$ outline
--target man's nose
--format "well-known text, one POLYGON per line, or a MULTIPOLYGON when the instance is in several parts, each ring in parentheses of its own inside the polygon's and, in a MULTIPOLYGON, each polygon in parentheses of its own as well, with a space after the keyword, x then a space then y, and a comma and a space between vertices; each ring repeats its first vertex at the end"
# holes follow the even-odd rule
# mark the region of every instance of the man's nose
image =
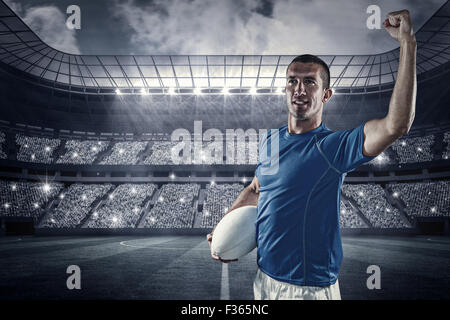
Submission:
POLYGON ((299 82, 295 88, 294 94, 295 96, 304 95, 305 93, 305 87, 303 83, 301 82, 299 82))

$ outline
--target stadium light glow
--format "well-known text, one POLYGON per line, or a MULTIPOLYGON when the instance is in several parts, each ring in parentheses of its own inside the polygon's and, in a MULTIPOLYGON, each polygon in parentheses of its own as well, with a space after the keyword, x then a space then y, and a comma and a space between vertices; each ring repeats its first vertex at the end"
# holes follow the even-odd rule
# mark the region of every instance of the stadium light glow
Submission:
POLYGON ((393 195, 394 198, 397 198, 399 196, 398 192, 394 192, 393 195))
POLYGON ((118 221, 118 218, 117 217, 113 217, 112 220, 114 223, 118 221))
POLYGON ((204 216, 209 216, 209 213, 206 209, 204 212, 204 216))
POLYGON ((15 191, 17 187, 15 186, 17 185, 12 185, 12 191, 15 191))
POLYGON ((97 211, 96 210, 93 214, 94 217, 97 217, 98 215, 97 211))
POLYGON ((436 207, 431 207, 431 212, 434 213, 436 212, 436 207))
POLYGON ((253 88, 250 88, 249 93, 252 95, 256 95, 257 93, 257 89, 255 87, 251 87, 253 88))
POLYGON ((74 152, 72 156, 74 158, 78 157, 78 153, 76 152, 74 152))
POLYGON ((149 93, 147 89, 143 88, 141 88, 140 93, 142 95, 149 95, 149 93))
POLYGON ((284 89, 286 88, 280 87, 279 87, 276 92, 276 93, 281 95, 282 94, 284 93, 284 89))
POLYGON ((180 198, 180 202, 183 203, 184 203, 184 198, 180 198))
POLYGON ((97 150, 97 147, 94 146, 94 148, 93 146, 91 150, 94 152, 98 151, 97 150))
POLYGON ((9 203, 5 203, 4 206, 7 210, 10 206, 9 203))
POLYGON ((175 175, 173 173, 170 175, 170 179, 173 179, 171 180, 175 179, 175 175))
POLYGON ((124 153, 124 149, 120 148, 122 149, 119 149, 119 154, 123 154, 124 153))
POLYGON ((122 94, 120 90, 121 89, 116 89, 115 92, 117 95, 121 95, 122 94))
POLYGON ((50 147, 48 146, 46 146, 45 149, 46 152, 49 152, 50 151, 50 147))
POLYGON ((211 185, 215 185, 215 181, 211 181, 210 184, 211 185))
POLYGON ((224 87, 222 91, 223 94, 225 95, 229 95, 230 94, 229 89, 228 87, 224 87))
POLYGON ((38 208, 39 206, 39 204, 37 203, 35 203, 33 204, 34 208, 38 208))
POLYGON ((47 183, 46 182, 43 186, 44 193, 45 191, 46 193, 50 191, 50 189, 51 189, 49 184, 47 183))
POLYGON ((420 146, 419 148, 418 146, 417 151, 422 152, 423 150, 420 146))
POLYGON ((168 89, 168 94, 171 95, 175 95, 176 94, 175 89, 176 88, 171 87, 169 88, 168 89))
POLYGON ((33 160, 35 159, 35 155, 33 153, 31 156, 32 161, 33 160))
POLYGON ((164 199, 161 195, 158 199, 159 202, 163 202, 164 200, 164 199))
POLYGON ((87 196, 86 198, 86 195, 83 194, 82 196, 82 200, 86 200, 87 196))
POLYGON ((113 194, 110 194, 109 197, 109 199, 113 199, 114 198, 113 194))
POLYGON ((202 95, 203 93, 201 88, 200 87, 196 87, 194 90, 194 94, 197 95, 202 95))
POLYGON ((131 191, 134 195, 137 191, 135 187, 133 187, 131 191))
POLYGON ((60 199, 64 199, 64 194, 60 194, 59 198, 60 196, 60 199))
POLYGON ((341 214, 345 214, 346 212, 343 208, 341 211, 341 214))
POLYGON ((243 177, 242 180, 243 183, 246 183, 247 181, 246 177, 243 177))
POLYGON ((406 142, 404 141, 402 141, 401 144, 402 146, 406 146, 406 142))
POLYGON ((53 223, 57 222, 52 218, 51 217, 51 222, 53 223))

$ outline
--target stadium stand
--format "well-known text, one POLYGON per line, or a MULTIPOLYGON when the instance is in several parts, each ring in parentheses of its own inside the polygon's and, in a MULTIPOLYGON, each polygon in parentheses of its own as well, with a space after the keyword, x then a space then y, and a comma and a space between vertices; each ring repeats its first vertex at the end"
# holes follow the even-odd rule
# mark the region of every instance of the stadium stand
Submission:
POLYGON ((354 209, 349 201, 342 199, 341 198, 340 207, 340 227, 343 228, 368 228, 367 224, 361 219, 355 209, 354 209))
POLYGON ((17 154, 17 160, 21 161, 50 164, 53 163, 53 159, 52 155, 56 148, 60 145, 61 141, 60 139, 52 139, 40 137, 33 137, 16 134, 16 143, 19 147, 17 154))
POLYGON ((398 209, 389 204, 382 187, 378 185, 368 184, 344 184, 342 187, 342 192, 348 197, 354 200, 357 204, 360 210, 370 222, 374 228, 408 228, 412 227, 407 220, 402 218, 398 209))
POLYGON ((96 158, 99 153, 104 151, 109 147, 109 142, 105 141, 86 141, 72 140, 68 140, 65 144, 65 149, 68 150, 57 159, 56 163, 69 164, 92 164, 96 158))
POLYGON ((3 150, 7 149, 5 147, 6 138, 6 134, 5 133, 0 131, 0 159, 7 159, 7 153, 3 150))
POLYGON ((151 153, 148 157, 144 159, 144 164, 153 165, 173 165, 171 153, 171 149, 180 142, 162 141, 154 141, 151 147, 151 153))
POLYGON ((139 159, 138 155, 146 148, 148 142, 138 141, 127 141, 125 142, 118 142, 113 145, 111 154, 110 154, 101 161, 100 164, 115 165, 134 165, 138 163, 139 159))
POLYGON ((236 199, 244 187, 242 184, 210 184, 206 186, 206 198, 203 207, 201 225, 201 227, 215 227, 217 223, 221 220, 224 215, 229 208, 236 199))
POLYGON ((63 183, 48 183, 26 182, 0 181, 0 197, 1 201, 0 212, 0 216, 9 217, 32 217, 36 222, 45 211, 45 208, 48 201, 56 196, 63 188, 63 183))
POLYGON ((200 184, 166 184, 162 186, 159 195, 158 200, 145 219, 142 227, 159 228, 191 228, 193 224, 195 207, 194 201, 198 195, 200 188, 200 184))
POLYGON ((60 228, 73 228, 79 226, 92 209, 92 206, 99 200, 112 188, 112 184, 80 184, 73 184, 65 191, 62 198, 56 208, 46 215, 40 225, 41 227, 60 228))
POLYGON ((94 211, 87 222, 86 227, 91 228, 135 228, 142 210, 145 204, 145 200, 151 196, 158 187, 154 184, 124 184, 118 186, 113 192, 109 194, 108 198, 102 206, 98 210, 94 211))
POLYGON ((450 158, 450 132, 445 132, 443 141, 446 146, 446 147, 443 152, 442 157, 442 158, 447 160, 448 159, 450 158))
POLYGON ((387 187, 394 197, 402 200, 404 204, 406 213, 412 217, 450 217, 450 181, 434 181, 432 182, 402 183, 390 183, 387 187))
POLYGON ((434 143, 434 135, 428 135, 423 137, 403 138, 398 140, 392 145, 392 149, 398 154, 400 164, 401 163, 409 163, 431 161, 433 160, 433 153, 431 148, 434 143))

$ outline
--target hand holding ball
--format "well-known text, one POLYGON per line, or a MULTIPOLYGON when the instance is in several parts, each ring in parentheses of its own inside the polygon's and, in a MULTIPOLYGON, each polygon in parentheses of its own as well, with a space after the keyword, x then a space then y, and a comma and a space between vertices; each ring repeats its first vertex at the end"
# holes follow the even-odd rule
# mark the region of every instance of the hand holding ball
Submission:
MULTIPOLYGON (((256 247, 256 228, 255 224, 257 215, 257 206, 245 206, 233 210, 224 216, 215 228, 211 243, 211 254, 223 260, 235 260, 246 255, 256 247)), ((207 241, 211 241, 209 237, 207 241)))

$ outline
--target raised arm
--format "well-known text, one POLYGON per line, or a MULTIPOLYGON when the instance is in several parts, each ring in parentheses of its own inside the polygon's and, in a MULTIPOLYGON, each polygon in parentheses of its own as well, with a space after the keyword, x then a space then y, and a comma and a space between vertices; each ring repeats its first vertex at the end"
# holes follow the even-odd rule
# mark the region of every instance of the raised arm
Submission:
POLYGON ((384 24, 385 30, 395 39, 400 42, 400 52, 397 78, 390 101, 388 114, 385 118, 379 119, 374 119, 366 123, 364 129, 364 141, 363 154, 366 156, 375 156, 381 153, 400 137, 408 132, 413 122, 415 114, 416 94, 417 89, 416 70, 416 52, 417 46, 409 13, 407 10, 393 12, 388 14, 384 24))
MULTIPOLYGON (((225 214, 227 214, 233 210, 245 206, 257 206, 259 195, 259 189, 260 185, 258 180, 256 176, 255 176, 252 181, 250 185, 245 188, 244 189, 237 198, 229 209, 225 214)), ((211 257, 216 260, 219 260, 226 263, 233 261, 237 261, 238 260, 223 260, 218 257, 211 252, 211 257)), ((207 235, 207 240, 211 248, 211 244, 214 231, 207 235)))

